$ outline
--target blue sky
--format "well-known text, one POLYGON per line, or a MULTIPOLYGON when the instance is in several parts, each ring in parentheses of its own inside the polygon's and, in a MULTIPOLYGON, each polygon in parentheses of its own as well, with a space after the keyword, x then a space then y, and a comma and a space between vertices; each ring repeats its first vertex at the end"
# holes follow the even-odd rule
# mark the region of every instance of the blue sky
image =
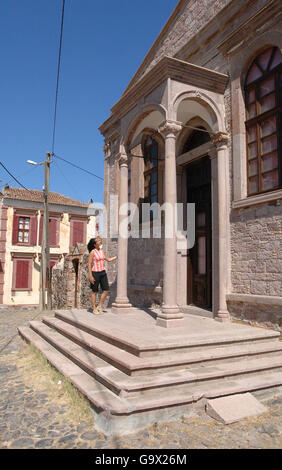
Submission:
MULTIPOLYGON (((103 140, 98 128, 109 116, 112 105, 118 100, 178 2, 178 0, 66 0, 60 83, 57 116, 55 153, 103 178, 104 169, 103 140)), ((2 71, 0 81, 0 119, 1 161, 19 180, 26 188, 43 189, 43 166, 35 167, 26 163, 28 159, 40 162, 44 160, 46 151, 51 150, 58 53, 62 0, 8 0, 0 4, 0 34, 2 71)), ((85 202, 92 198, 96 202, 103 203, 103 181, 77 170, 57 159, 51 166, 50 189, 85 202)), ((0 168, 1 188, 6 181, 12 186, 19 186, 0 168)))

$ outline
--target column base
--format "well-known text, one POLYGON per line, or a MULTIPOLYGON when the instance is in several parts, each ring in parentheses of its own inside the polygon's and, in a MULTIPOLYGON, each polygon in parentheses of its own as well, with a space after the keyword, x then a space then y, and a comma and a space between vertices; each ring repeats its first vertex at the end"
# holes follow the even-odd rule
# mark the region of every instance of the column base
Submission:
POLYGON ((183 327, 184 325, 184 314, 182 313, 177 305, 172 306, 164 305, 162 307, 162 312, 157 315, 156 326, 158 326, 166 328, 170 328, 183 327))
POLYGON ((156 323, 156 327, 157 326, 165 328, 176 328, 183 327, 184 325, 184 319, 182 318, 174 319, 176 318, 170 319, 166 319, 157 317, 156 323))
POLYGON ((112 313, 119 314, 126 314, 130 313, 132 308, 132 304, 129 303, 128 299, 116 299, 116 302, 112 304, 112 308, 111 309, 112 313))
POLYGON ((216 321, 223 322, 231 322, 231 318, 229 313, 226 309, 226 311, 218 311, 216 316, 215 319, 216 321))

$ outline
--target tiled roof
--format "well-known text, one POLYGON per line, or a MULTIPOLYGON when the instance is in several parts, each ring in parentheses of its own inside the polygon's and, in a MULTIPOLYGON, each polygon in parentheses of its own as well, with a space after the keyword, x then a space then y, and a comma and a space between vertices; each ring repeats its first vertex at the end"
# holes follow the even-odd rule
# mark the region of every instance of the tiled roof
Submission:
MULTIPOLYGON (((6 187, 2 188, 1 197, 2 197, 20 200, 38 202, 43 202, 43 192, 38 190, 29 190, 21 188, 6 187)), ((70 206, 83 207, 88 207, 88 204, 81 202, 58 193, 54 192, 49 192, 49 203, 53 204, 70 206)))

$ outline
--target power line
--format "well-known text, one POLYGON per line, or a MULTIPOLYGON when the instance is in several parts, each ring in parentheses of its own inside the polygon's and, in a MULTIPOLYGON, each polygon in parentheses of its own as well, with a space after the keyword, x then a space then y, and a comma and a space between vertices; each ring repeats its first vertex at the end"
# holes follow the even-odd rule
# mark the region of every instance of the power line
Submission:
POLYGON ((2 162, 0 162, 0 164, 9 175, 24 189, 29 190, 23 185, 22 184, 5 166, 4 166, 2 162))
POLYGON ((65 175, 63 171, 60 167, 57 161, 54 160, 54 162, 56 166, 62 175, 65 180, 72 189, 76 195, 79 201, 80 198, 81 200, 81 195, 80 197, 75 187, 73 186, 65 175))
POLYGON ((65 0, 63 0, 62 11, 61 23, 60 34, 59 53, 58 62, 57 74, 56 91, 55 99, 54 120, 53 130, 52 145, 52 153, 54 153, 55 138, 56 126, 57 110, 58 94, 59 84, 60 74, 61 56, 62 46, 63 32, 64 16, 65 4, 65 0))
POLYGON ((95 177, 103 181, 104 181, 104 179, 85 169, 80 167, 73 163, 53 153, 52 156, 57 158, 80 170, 85 172, 86 173, 90 174, 90 175, 95 177))

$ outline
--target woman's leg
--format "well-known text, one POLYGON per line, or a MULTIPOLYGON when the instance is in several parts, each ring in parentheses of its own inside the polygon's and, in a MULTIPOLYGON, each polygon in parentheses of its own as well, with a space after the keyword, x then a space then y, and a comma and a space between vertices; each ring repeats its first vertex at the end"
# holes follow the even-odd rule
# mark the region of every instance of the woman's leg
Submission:
POLYGON ((103 291, 100 299, 99 306, 102 309, 104 303, 107 296, 109 292, 110 291, 103 291))
POLYGON ((93 313, 96 308, 96 298, 97 294, 96 292, 92 292, 91 297, 92 297, 92 301, 93 311, 93 313))

